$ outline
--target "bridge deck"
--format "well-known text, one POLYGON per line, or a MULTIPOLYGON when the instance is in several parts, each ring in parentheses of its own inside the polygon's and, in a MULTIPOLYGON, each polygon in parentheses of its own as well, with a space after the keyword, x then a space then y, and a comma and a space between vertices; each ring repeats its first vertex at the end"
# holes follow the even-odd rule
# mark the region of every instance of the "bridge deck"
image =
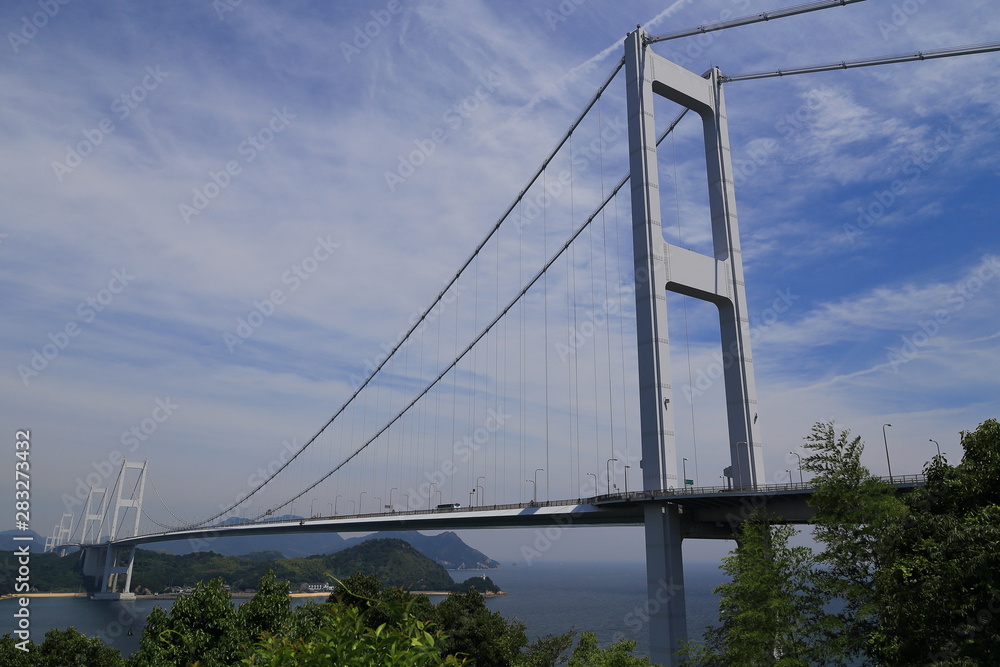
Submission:
MULTIPOLYGON (((557 525, 564 526, 636 525, 643 524, 644 506, 649 503, 668 503, 679 505, 684 518, 684 533, 687 538, 730 539, 734 528, 759 507, 766 507, 780 522, 801 524, 808 522, 813 512, 807 501, 814 488, 809 482, 759 486, 755 489, 731 489, 723 487, 708 487, 625 492, 582 499, 450 509, 436 509, 343 516, 299 518, 165 531, 121 539, 114 542, 120 548, 149 543, 186 540, 210 540, 223 537, 276 534, 330 532, 344 533, 388 531, 490 528, 518 528, 557 525)), ((890 483, 901 492, 923 483, 923 475, 894 476, 890 483)))

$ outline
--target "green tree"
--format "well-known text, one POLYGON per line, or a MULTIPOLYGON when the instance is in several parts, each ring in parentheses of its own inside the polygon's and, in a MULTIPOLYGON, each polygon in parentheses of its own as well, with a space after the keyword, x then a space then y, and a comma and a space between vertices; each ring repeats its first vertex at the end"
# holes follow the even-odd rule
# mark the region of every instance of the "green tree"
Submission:
POLYGON ((391 621, 374 628, 367 625, 361 605, 325 604, 326 617, 324 623, 307 637, 267 636, 257 646, 253 653, 240 664, 252 666, 285 667, 292 666, 393 667, 461 665, 463 661, 442 651, 442 634, 433 630, 433 625, 413 614, 412 605, 416 598, 412 598, 408 601, 374 602, 391 621))
POLYGON ((614 643, 604 650, 600 648, 595 634, 589 631, 583 633, 569 660, 567 667, 648 667, 652 665, 648 657, 639 657, 631 655, 635 648, 636 641, 624 639, 614 643))
POLYGON ((885 664, 894 665, 927 664, 972 665, 1000 663, 1000 480, 1000 423, 990 419, 962 438, 964 454, 961 464, 950 467, 942 457, 935 457, 925 468, 927 484, 904 497, 910 513, 883 535, 881 567, 874 582, 881 624, 870 642, 870 653, 885 664))
POLYGON ((821 643, 831 660, 842 661, 859 659, 867 655, 871 639, 881 623, 875 580, 885 558, 885 535, 906 516, 906 506, 896 496, 893 488, 872 474, 860 461, 864 446, 859 436, 851 438, 849 430, 837 432, 833 422, 815 424, 810 435, 805 438, 805 447, 812 452, 803 460, 802 469, 813 474, 814 492, 809 500, 815 509, 813 520, 814 536, 821 549, 817 557, 816 586, 823 593, 828 609, 837 609, 823 615, 817 625, 821 643))
POLYGON ((731 580, 715 589, 720 598, 720 625, 706 629, 704 646, 689 642, 682 653, 686 665, 771 665, 792 666, 824 663, 824 650, 816 644, 815 629, 822 612, 822 597, 815 588, 814 555, 807 546, 789 546, 789 540, 798 533, 792 526, 774 526, 764 515, 756 513, 739 527, 737 549, 723 560, 722 569, 731 580))
POLYGON ((106 646, 97 638, 90 638, 71 627, 65 630, 52 629, 47 632, 41 644, 29 644, 29 651, 25 652, 15 647, 15 641, 7 634, 0 640, 0 665, 10 667, 122 667, 126 664, 119 651, 106 646))
POLYGON ((199 584, 191 594, 179 596, 168 614, 156 606, 148 617, 137 651, 131 656, 129 664, 139 667, 154 667, 196 664, 202 667, 213 667, 233 664, 245 655, 249 641, 239 626, 235 609, 220 578, 199 584))
POLYGON ((518 664, 523 657, 522 650, 528 643, 523 622, 515 620, 507 620, 498 612, 490 611, 486 606, 482 596, 471 588, 467 593, 453 593, 437 605, 436 616, 439 627, 447 634, 441 646, 447 654, 468 656, 479 667, 507 667, 518 664))
POLYGON ((252 641, 266 633, 276 633, 288 622, 290 615, 289 582, 276 580, 273 570, 269 570, 259 582, 255 596, 238 608, 236 615, 243 635, 252 641))

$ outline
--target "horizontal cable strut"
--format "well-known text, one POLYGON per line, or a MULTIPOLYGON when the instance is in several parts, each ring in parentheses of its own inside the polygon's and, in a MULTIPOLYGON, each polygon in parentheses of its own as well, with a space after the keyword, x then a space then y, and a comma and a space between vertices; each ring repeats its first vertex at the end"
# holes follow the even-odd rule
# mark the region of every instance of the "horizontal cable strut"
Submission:
MULTIPOLYGON (((270 513, 282 509, 300 498, 334 474, 359 454, 401 418, 474 348, 477 343, 503 318, 538 281, 600 213, 630 179, 627 173, 583 223, 575 230, 561 247, 531 279, 495 318, 488 324, 446 368, 366 442, 330 471, 296 495, 280 505, 271 508, 270 513)), ((684 109, 671 123, 655 141, 658 146, 687 113, 688 109, 684 109)), ((266 513, 253 519, 261 518, 266 513)))
POLYGON ((296 452, 281 466, 258 486, 237 502, 216 514, 190 526, 195 527, 204 525, 223 516, 257 493, 286 468, 303 452, 343 413, 419 327, 436 306, 441 302, 447 292, 457 281, 466 268, 471 264, 532 186, 545 170, 552 159, 560 150, 623 67, 626 60, 623 56, 582 111, 517 196, 500 217, 484 238, 421 315, 387 355, 359 386, 349 398, 319 430, 296 452))
POLYGON ((1000 51, 1000 42, 994 42, 985 44, 930 50, 907 54, 887 56, 796 68, 735 75, 723 75, 719 78, 724 83, 829 71, 842 70, 873 66, 935 59, 1000 51))
POLYGON ((677 39, 735 27, 773 20, 798 15, 815 11, 862 2, 867 0, 823 0, 823 1, 807 3, 773 11, 760 13, 704 25, 698 27, 664 35, 648 38, 645 43, 649 44, 677 39))

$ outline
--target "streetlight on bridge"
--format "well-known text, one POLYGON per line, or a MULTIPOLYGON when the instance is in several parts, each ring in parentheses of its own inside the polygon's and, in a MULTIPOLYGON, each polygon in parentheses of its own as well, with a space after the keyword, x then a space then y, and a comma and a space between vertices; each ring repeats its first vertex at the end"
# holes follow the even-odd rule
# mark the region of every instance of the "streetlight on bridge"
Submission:
POLYGON ((682 458, 683 481, 683 485, 684 490, 687 490, 686 461, 687 463, 688 459, 686 457, 682 458))
POLYGON ((392 492, 399 489, 397 488, 399 487, 394 487, 390 489, 389 505, 386 507, 394 511, 394 508, 392 498, 392 492))
POLYGON ((939 443, 935 440, 933 439, 929 439, 929 441, 934 443, 936 445, 937 449, 937 454, 940 458, 941 452, 939 443))
POLYGON ((594 488, 593 494, 596 496, 599 492, 599 487, 598 478, 596 473, 589 473, 588 471, 587 475, 594 477, 594 485, 593 490, 594 488))
POLYGON ((536 468, 534 472, 534 479, 526 479, 525 482, 533 484, 533 494, 532 505, 537 504, 537 472, 545 470, 542 468, 536 468))
POLYGON ((381 509, 382 501, 381 497, 375 496, 376 501, 377 501, 376 505, 376 509, 378 513, 381 513, 381 509))
POLYGON ((482 506, 484 501, 484 488, 479 485, 479 479, 485 480, 488 478, 485 476, 479 476, 476 480, 476 488, 479 492, 478 498, 480 507, 482 506))
POLYGON ((607 492, 610 496, 611 486, 611 480, 610 463, 613 461, 617 462, 619 460, 616 458, 609 458, 606 463, 607 473, 607 492))
POLYGON ((357 510, 358 514, 362 513, 363 509, 363 496, 368 492, 366 491, 362 491, 359 496, 359 500, 357 506, 357 510))
POLYGON ((340 494, 336 495, 335 500, 333 506, 333 511, 334 515, 337 515, 337 502, 341 496, 343 495, 340 494))
POLYGON ((891 464, 887 442, 886 427, 892 427, 892 424, 883 424, 882 428, 883 432, 885 448, 886 453, 887 457, 887 463, 890 480, 890 484, 894 483, 893 482, 893 476, 891 470, 891 464))
POLYGON ((797 453, 793 451, 789 451, 789 454, 796 456, 798 463, 798 470, 800 478, 800 484, 803 484, 802 470, 801 463, 801 456, 797 454, 797 453))

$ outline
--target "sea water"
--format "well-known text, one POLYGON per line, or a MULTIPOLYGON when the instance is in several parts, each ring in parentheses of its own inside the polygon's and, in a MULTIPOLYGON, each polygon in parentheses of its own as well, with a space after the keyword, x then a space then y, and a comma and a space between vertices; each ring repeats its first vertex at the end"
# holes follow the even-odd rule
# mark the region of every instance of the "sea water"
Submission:
MULTIPOLYGON (((542 563, 511 565, 483 572, 453 570, 452 575, 458 582, 480 574, 487 574, 507 595, 487 598, 487 608, 524 622, 529 638, 566 632, 572 629, 593 631, 602 645, 624 638, 637 641, 636 655, 648 655, 648 615, 659 603, 655 590, 653 597, 647 596, 644 565, 640 563, 542 563)), ((88 636, 96 637, 128 656, 135 651, 147 616, 156 605, 169 610, 173 600, 139 600, 132 602, 91 601, 85 598, 54 597, 30 599, 31 640, 41 644, 48 629, 74 627, 88 636)), ((690 638, 699 638, 705 627, 717 620, 717 598, 711 591, 724 580, 718 565, 688 562, 685 566, 685 593, 690 638)), ((0 635, 14 632, 16 621, 12 614, 18 609, 17 599, 0 600, 0 635)), ((324 601, 323 597, 293 599, 294 606, 309 600, 324 601)), ((238 605, 245 600, 233 600, 238 605)))

